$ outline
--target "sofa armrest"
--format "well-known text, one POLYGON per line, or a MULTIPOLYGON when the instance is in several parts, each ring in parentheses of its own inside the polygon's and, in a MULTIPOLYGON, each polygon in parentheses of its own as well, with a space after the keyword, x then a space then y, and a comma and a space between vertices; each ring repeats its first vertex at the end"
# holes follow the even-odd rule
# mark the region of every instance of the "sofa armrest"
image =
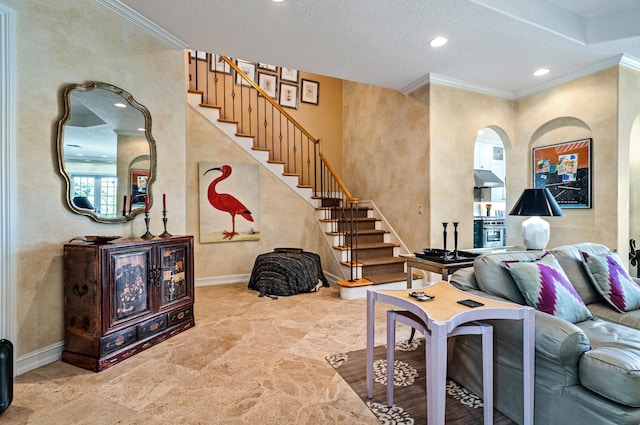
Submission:
POLYGON ((535 332, 536 338, 536 351, 538 356, 543 356, 556 363, 562 366, 578 367, 581 356, 590 349, 590 345, 588 337, 580 328, 569 322, 543 312, 536 311, 536 328, 535 332))

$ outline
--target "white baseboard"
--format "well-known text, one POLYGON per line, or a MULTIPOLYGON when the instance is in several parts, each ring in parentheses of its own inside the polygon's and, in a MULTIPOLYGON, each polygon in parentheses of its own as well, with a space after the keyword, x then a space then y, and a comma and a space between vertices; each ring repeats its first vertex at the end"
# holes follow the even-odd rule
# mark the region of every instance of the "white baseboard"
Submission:
MULTIPOLYGON (((223 284, 244 283, 248 283, 250 279, 250 274, 239 274, 235 275, 231 275, 211 277, 199 278, 195 279, 194 283, 195 287, 201 287, 219 285, 223 284)), ((324 273, 330 283, 334 283, 341 279, 343 279, 325 271, 324 273)))
POLYGON ((239 283, 248 283, 250 278, 250 274, 238 274, 236 275, 219 276, 213 277, 199 278, 195 279, 194 283, 195 287, 211 286, 224 284, 239 283))
POLYGON ((49 346, 17 358, 16 363, 16 375, 20 375, 50 363, 60 360, 64 346, 64 342, 60 341, 49 346))

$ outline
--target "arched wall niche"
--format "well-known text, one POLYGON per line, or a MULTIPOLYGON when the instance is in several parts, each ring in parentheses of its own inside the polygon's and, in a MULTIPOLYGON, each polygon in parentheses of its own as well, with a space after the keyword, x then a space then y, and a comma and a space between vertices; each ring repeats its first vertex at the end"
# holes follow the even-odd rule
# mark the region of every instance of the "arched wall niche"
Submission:
MULTIPOLYGON (((640 249, 640 114, 635 119, 632 126, 629 147, 629 238, 636 241, 635 249, 640 249)), ((630 273, 635 276, 637 273, 637 267, 630 266, 630 273)))

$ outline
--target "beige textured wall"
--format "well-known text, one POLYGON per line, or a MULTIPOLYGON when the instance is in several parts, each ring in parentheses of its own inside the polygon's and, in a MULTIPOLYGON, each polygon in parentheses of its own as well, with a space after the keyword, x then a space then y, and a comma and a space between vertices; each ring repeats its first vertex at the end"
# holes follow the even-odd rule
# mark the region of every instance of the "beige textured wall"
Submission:
MULTIPOLYGON (((507 209, 511 208, 523 188, 532 186, 531 148, 589 137, 593 137, 592 168, 592 209, 564 209, 564 217, 550 217, 546 220, 551 224, 551 238, 548 246, 557 246, 565 244, 586 241, 602 243, 612 248, 625 249, 628 242, 628 226, 621 230, 619 214, 626 215, 629 208, 620 209, 619 203, 627 195, 619 196, 618 178, 619 174, 618 159, 619 153, 618 117, 618 67, 613 67, 520 99, 516 103, 516 127, 513 154, 508 163, 524 164, 520 167, 509 167, 509 176, 507 209)), ((524 218, 513 217, 508 220, 509 241, 513 242, 513 235, 519 235, 519 229, 524 218)))
MULTIPOLYGON (((153 118, 152 131, 158 146, 158 180, 154 188, 155 194, 167 193, 171 232, 177 235, 186 231, 185 189, 185 100, 186 92, 184 54, 166 46, 137 27, 92 0, 2 0, 3 4, 17 11, 17 142, 18 206, 19 216, 17 232, 17 356, 45 348, 63 339, 62 245, 77 235, 142 235, 144 224, 141 218, 123 225, 96 224, 86 217, 71 213, 63 200, 64 182, 58 173, 55 145, 57 122, 63 109, 60 97, 61 89, 68 84, 96 80, 113 84, 130 92, 136 100, 148 108, 153 118)), ((160 208, 152 208, 151 232, 162 232, 160 208)))
POLYGON ((374 201, 410 250, 416 250, 427 245, 429 239, 428 207, 429 203, 429 131, 428 103, 420 102, 393 90, 357 83, 345 81, 343 89, 343 135, 344 181, 353 195, 359 198, 374 201), (418 204, 423 206, 424 212, 421 216, 417 210, 418 204))
POLYGON ((324 270, 337 275, 340 273, 339 268, 317 222, 315 209, 263 167, 259 170, 260 184, 261 237, 259 241, 213 243, 199 243, 199 206, 198 189, 199 185, 198 162, 254 163, 254 159, 190 106, 187 113, 188 134, 187 176, 188 198, 187 204, 188 224, 187 231, 195 236, 195 273, 197 278, 227 277, 250 273, 256 257, 260 254, 273 251, 275 247, 296 247, 320 254, 324 270))
MULTIPOLYGON (((505 156, 507 165, 507 176, 510 176, 512 168, 510 159, 511 147, 510 137, 513 133, 513 102, 504 99, 437 84, 431 84, 431 110, 430 144, 431 154, 429 159, 430 171, 428 182, 431 194, 430 222, 432 238, 428 246, 443 248, 442 222, 459 222, 459 234, 458 245, 460 249, 473 248, 473 208, 474 194, 473 189, 474 147, 478 131, 486 127, 491 127, 504 137, 505 156)), ((447 248, 453 248, 452 224, 448 224, 447 248)))

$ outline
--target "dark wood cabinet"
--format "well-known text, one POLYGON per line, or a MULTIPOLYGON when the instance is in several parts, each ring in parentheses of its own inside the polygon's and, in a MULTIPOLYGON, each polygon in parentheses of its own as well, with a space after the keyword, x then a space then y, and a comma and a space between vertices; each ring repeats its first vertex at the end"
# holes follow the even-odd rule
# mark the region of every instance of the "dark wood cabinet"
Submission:
POLYGON ((65 346, 62 356, 63 361, 89 370, 100 371, 195 325, 194 317, 193 236, 178 236, 168 238, 138 239, 119 239, 110 243, 95 244, 81 241, 64 244, 64 260, 65 346))

